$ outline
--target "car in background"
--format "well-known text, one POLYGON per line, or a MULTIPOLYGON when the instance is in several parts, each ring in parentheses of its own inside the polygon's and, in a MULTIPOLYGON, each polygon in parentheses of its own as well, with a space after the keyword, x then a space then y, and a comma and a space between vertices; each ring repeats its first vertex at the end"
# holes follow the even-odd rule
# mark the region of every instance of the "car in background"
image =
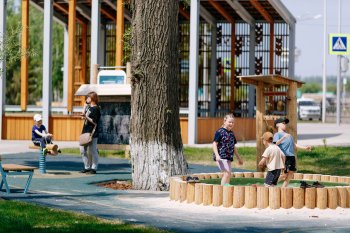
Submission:
POLYGON ((321 107, 316 103, 314 99, 308 98, 299 98, 301 99, 297 99, 297 108, 298 118, 299 120, 303 119, 307 118, 305 119, 313 120, 313 118, 318 118, 316 119, 321 120, 322 116, 321 115, 321 107))

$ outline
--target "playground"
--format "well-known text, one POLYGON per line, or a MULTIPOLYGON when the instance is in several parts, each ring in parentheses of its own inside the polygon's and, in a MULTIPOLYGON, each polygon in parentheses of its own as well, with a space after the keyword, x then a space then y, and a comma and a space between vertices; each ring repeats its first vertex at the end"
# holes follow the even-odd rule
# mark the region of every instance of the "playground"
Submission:
MULTIPOLYGON (((211 207, 169 200, 169 192, 160 192, 129 190, 116 190, 87 185, 91 183, 117 179, 122 180, 131 179, 131 165, 128 159, 100 158, 100 172, 95 175, 83 175, 77 172, 81 169, 81 156, 67 155, 63 153, 57 156, 48 156, 46 163, 47 174, 41 174, 35 173, 27 195, 23 195, 23 189, 27 178, 19 176, 8 178, 12 194, 7 194, 3 188, 0 193, 0 197, 5 199, 22 201, 61 210, 72 211, 98 217, 109 220, 119 220, 125 223, 133 223, 139 225, 145 225, 171 231, 190 232, 222 232, 234 230, 240 232, 349 232, 348 217, 350 209, 341 208, 321 210, 317 208, 311 209, 304 207, 300 209, 291 208, 274 210, 270 208, 262 209, 257 208, 249 209, 245 207, 239 208, 211 207)), ((330 150, 334 139, 338 142, 337 146, 350 146, 348 141, 350 129, 346 124, 339 128, 331 124, 323 124, 322 135, 318 131, 320 127, 312 123, 298 124, 298 143, 314 146, 322 145, 322 137, 327 139, 330 150), (321 137, 316 137, 317 133, 321 137)), ((21 147, 19 141, 1 141, 0 145, 7 153, 2 154, 3 163, 20 163, 29 166, 38 166, 39 157, 36 151, 21 147), (11 145, 7 148, 4 144, 11 145)), ((201 173, 218 173, 217 167, 194 164, 190 164, 190 174, 201 173)), ((77 142, 62 142, 59 146, 74 147, 77 142)), ((236 169, 236 164, 232 172, 252 172, 252 170, 236 169)), ((248 141, 245 146, 253 145, 254 141, 248 141)), ((239 142, 237 146, 242 147, 243 143, 239 142)))

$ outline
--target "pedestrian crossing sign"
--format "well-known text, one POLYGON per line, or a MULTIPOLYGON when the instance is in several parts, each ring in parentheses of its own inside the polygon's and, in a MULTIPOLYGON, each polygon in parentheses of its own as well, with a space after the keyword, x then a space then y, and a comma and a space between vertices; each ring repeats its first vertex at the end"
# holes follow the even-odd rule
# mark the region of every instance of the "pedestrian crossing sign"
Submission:
POLYGON ((330 34, 329 37, 329 54, 330 54, 342 55, 349 54, 349 41, 350 35, 348 34, 330 34))

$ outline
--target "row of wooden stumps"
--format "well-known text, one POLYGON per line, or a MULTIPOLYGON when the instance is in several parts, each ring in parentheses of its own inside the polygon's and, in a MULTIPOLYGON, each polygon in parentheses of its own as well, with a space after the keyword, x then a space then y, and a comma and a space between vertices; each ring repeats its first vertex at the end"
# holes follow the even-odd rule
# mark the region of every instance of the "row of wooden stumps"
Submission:
MULTIPOLYGON (((337 207, 346 208, 350 208, 350 186, 343 186, 320 188, 309 188, 305 189, 296 187, 270 187, 236 186, 227 186, 199 183, 189 183, 185 181, 188 176, 176 176, 170 178, 170 200, 178 201, 182 202, 187 201, 188 204, 193 203, 197 205, 210 206, 218 207, 218 206, 238 208, 244 207, 249 209, 254 208, 263 209, 269 207, 273 209, 283 208, 288 209, 292 207, 296 209, 300 209, 304 207, 311 209, 317 208, 322 209, 330 208, 335 210, 337 207)), ((335 177, 317 174, 304 174, 296 173, 293 179, 306 179, 311 178, 310 180, 339 182, 350 183, 350 177, 335 177)), ((263 178, 267 174, 262 172, 233 173, 231 177, 250 177, 263 178)), ((195 174, 190 176, 202 179, 207 179, 222 178, 222 173, 212 173, 210 174, 195 174)))

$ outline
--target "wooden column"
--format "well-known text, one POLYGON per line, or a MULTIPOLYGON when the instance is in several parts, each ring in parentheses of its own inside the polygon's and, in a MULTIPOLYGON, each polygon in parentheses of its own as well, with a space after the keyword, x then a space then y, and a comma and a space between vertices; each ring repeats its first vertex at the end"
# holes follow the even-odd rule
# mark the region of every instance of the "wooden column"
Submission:
POLYGON ((252 186, 245 186, 245 207, 249 209, 254 208, 257 206, 257 188, 252 186))
MULTIPOLYGON (((84 23, 82 25, 82 46, 81 63, 81 81, 80 79, 81 84, 86 84, 86 76, 87 58, 87 25, 88 24, 84 23)), ((86 96, 81 96, 81 104, 83 105, 86 100, 86 96)))
POLYGON ((181 191, 180 186, 180 182, 182 182, 181 180, 177 180, 173 183, 175 183, 174 199, 175 201, 179 201, 180 199, 181 191))
POLYGON ((264 209, 268 207, 269 205, 269 188, 267 187, 257 187, 257 208, 262 209, 264 209))
POLYGON ((305 192, 303 188, 293 188, 293 207, 296 209, 300 209, 304 207, 305 199, 305 192))
POLYGON ((316 199, 317 197, 316 204, 317 208, 322 209, 326 209, 327 207, 327 189, 325 188, 317 188, 316 191, 317 192, 316 199))
POLYGON ((245 187, 243 186, 234 186, 233 203, 233 208, 240 208, 244 206, 245 196, 245 187))
MULTIPOLYGON (((287 125, 287 131, 293 138, 295 143, 297 143, 297 96, 297 83, 295 82, 290 82, 288 93, 289 100, 287 104, 287 118, 289 119, 289 123, 287 125)), ((297 166, 297 150, 298 149, 294 148, 294 151, 296 163, 297 166)))
POLYGON ((346 196, 347 203, 347 207, 350 208, 350 187, 346 187, 346 191, 347 197, 346 196))
POLYGON ((305 206, 310 209, 314 209, 316 205, 316 188, 306 188, 305 191, 305 206))
POLYGON ((197 183, 188 183, 187 186, 187 203, 189 204, 195 201, 195 184, 197 183))
POLYGON ((202 183, 196 183, 195 186, 195 204, 198 205, 202 204, 203 202, 203 188, 204 184, 202 183))
POLYGON ((322 175, 321 177, 321 181, 324 181, 329 182, 330 181, 330 177, 332 176, 329 175, 322 175))
POLYGON ((333 187, 329 187, 327 188, 326 188, 328 193, 327 197, 328 201, 328 208, 332 209, 336 209, 338 205, 337 196, 338 198, 337 188, 333 187))
POLYGON ((223 186, 221 185, 213 185, 213 206, 218 207, 222 205, 223 203, 223 186))
POLYGON ((314 174, 313 176, 313 180, 317 181, 321 181, 321 174, 314 174))
POLYGON ((218 174, 216 173, 210 173, 210 179, 214 179, 218 178, 218 174))
POLYGON ((293 205, 293 188, 289 187, 282 187, 281 190, 281 207, 285 209, 288 209, 292 207, 293 205))
POLYGON ((270 187, 269 190, 269 207, 272 209, 278 209, 280 208, 281 198, 281 192, 280 187, 270 187))
POLYGON ((294 173, 293 176, 294 174, 294 179, 301 180, 304 178, 304 174, 302 173, 294 173))
POLYGON ((265 114, 265 98, 263 94, 264 92, 264 83, 262 82, 258 82, 258 85, 256 89, 256 137, 257 151, 257 155, 256 168, 258 172, 262 171, 258 164, 264 151, 264 146, 261 137, 263 134, 265 128, 265 124, 263 118, 265 114))
POLYGON ((264 173, 262 172, 254 172, 254 178, 264 178, 264 173))
POLYGON ((204 184, 203 187, 203 206, 207 206, 212 204, 213 196, 213 185, 211 184, 204 184))
POLYGON ((233 175, 234 173, 234 177, 244 177, 243 173, 241 172, 234 172, 233 175))
POLYGON ((69 0, 69 6, 68 27, 69 44, 68 59, 68 86, 67 107, 67 111, 68 111, 72 112, 74 103, 74 92, 75 63, 75 44, 76 16, 76 0, 69 0))
MULTIPOLYGON (((22 56, 21 59, 21 109, 22 111, 26 111, 26 107, 28 103, 28 78, 29 62, 29 58, 25 56, 22 56)), ((29 0, 22 0, 22 31, 21 44, 21 48, 22 52, 24 52, 28 49, 29 43, 29 0)))
POLYGON ((346 208, 347 206, 347 192, 346 187, 340 186, 335 187, 337 188, 337 193, 338 193, 337 197, 338 201, 337 200, 338 206, 339 206, 343 208, 346 208))
POLYGON ((233 204, 233 198, 234 186, 223 186, 223 207, 231 207, 233 204))
POLYGON ((244 177, 249 178, 250 178, 254 177, 253 172, 243 172, 244 176, 244 177))
POLYGON ((313 174, 304 174, 304 178, 302 179, 309 180, 313 180, 313 174))
POLYGON ((330 176, 330 182, 338 182, 338 180, 339 176, 330 176))
POLYGON ((180 202, 183 202, 187 200, 187 183, 186 181, 182 181, 178 183, 180 183, 180 202))
POLYGON ((124 54, 123 50, 124 44, 122 40, 123 40, 124 28, 124 6, 122 5, 124 1, 125 0, 117 0, 117 14, 116 19, 117 17, 116 34, 116 66, 123 66, 123 60, 124 54))

